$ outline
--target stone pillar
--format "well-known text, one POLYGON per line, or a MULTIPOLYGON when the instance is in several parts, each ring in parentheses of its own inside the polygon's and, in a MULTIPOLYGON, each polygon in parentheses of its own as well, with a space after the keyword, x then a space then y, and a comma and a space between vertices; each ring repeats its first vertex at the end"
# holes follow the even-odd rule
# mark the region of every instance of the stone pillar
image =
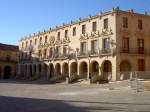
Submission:
POLYGON ((90 64, 88 62, 87 64, 87 80, 89 80, 90 68, 90 64))
POLYGON ((78 61, 77 64, 77 75, 80 75, 80 67, 78 61))
POLYGON ((70 64, 68 62, 68 72, 69 78, 71 75, 70 68, 70 64))

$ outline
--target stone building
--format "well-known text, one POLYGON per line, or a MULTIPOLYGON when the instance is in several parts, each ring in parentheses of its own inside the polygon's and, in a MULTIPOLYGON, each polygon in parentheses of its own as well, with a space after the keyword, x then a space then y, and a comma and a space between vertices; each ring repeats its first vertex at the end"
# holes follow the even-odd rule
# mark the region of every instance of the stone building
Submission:
POLYGON ((136 13, 132 10, 126 11, 122 11, 117 7, 108 12, 101 12, 100 14, 83 19, 79 18, 76 22, 71 21, 71 23, 60 26, 56 26, 56 28, 50 29, 48 31, 40 32, 31 36, 24 38, 19 41, 20 57, 19 69, 18 74, 22 77, 26 79, 36 79, 40 77, 47 77, 48 80, 55 81, 62 80, 68 77, 70 82, 72 82, 77 79, 89 79, 93 82, 101 82, 110 80, 114 81, 119 80, 122 73, 124 74, 133 71, 150 71, 150 17, 147 13, 143 14, 136 13))
POLYGON ((17 70, 18 59, 19 47, 17 46, 2 44, 0 42, 0 79, 7 79, 14 78, 16 76, 17 70))

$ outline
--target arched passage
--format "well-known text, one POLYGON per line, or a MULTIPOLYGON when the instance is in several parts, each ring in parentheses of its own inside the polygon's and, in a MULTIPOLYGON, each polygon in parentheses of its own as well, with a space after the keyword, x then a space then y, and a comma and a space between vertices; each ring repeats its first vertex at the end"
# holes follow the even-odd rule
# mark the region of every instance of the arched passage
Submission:
MULTIPOLYGON (((90 67, 90 71, 92 72, 90 72, 92 76, 95 75, 99 75, 99 65, 97 61, 93 61, 92 63, 91 61, 90 67)), ((90 75, 90 77, 91 77, 91 76, 90 75)))
POLYGON ((36 65, 34 63, 33 68, 33 73, 35 76, 36 72, 36 65))
POLYGON ((87 78, 88 72, 88 66, 86 62, 81 62, 79 68, 79 74, 81 77, 82 78, 87 78))
POLYGON ((4 77, 2 78, 6 79, 10 79, 11 77, 11 67, 9 66, 5 66, 4 69, 4 77))
POLYGON ((29 74, 32 78, 32 73, 33 73, 32 69, 32 65, 29 65, 29 74))
POLYGON ((69 74, 69 67, 67 63, 63 63, 62 67, 62 71, 64 76, 68 76, 69 74))
POLYGON ((120 65, 120 72, 130 72, 132 67, 131 66, 130 62, 126 60, 125 60, 121 62, 120 65))
POLYGON ((55 71, 56 75, 61 75, 61 66, 58 62, 55 66, 55 71))
POLYGON ((42 67, 43 71, 43 75, 46 76, 44 75, 48 76, 47 75, 48 66, 46 64, 43 64, 43 69, 42 67))
POLYGON ((71 62, 70 69, 70 75, 77 75, 77 64, 78 63, 74 62, 72 64, 71 62))
POLYGON ((119 79, 122 80, 128 80, 130 77, 130 73, 132 69, 130 62, 127 60, 123 60, 120 64, 120 72, 119 79))
POLYGON ((54 67, 52 63, 49 65, 50 71, 50 76, 48 77, 53 77, 54 75, 54 67))
POLYGON ((38 71, 39 69, 38 73, 39 71, 39 75, 41 75, 42 69, 42 68, 41 64, 38 65, 38 71))
POLYGON ((112 63, 108 60, 107 60, 103 62, 102 67, 102 73, 101 80, 105 81, 109 81, 112 75, 112 63))

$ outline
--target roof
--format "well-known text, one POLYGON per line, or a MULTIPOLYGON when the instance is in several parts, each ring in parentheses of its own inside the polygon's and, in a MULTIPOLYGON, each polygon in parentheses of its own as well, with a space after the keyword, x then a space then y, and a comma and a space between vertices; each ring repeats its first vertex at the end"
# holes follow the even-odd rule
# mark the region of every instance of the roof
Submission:
POLYGON ((19 47, 14 45, 9 45, 0 43, 0 50, 7 51, 11 51, 18 52, 19 51, 19 47))

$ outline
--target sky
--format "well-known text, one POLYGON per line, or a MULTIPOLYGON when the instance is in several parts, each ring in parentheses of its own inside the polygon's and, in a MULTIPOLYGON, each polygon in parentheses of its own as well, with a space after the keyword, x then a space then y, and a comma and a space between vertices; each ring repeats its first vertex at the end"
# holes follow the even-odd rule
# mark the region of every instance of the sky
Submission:
POLYGON ((125 10, 134 9, 135 12, 144 13, 145 9, 150 15, 150 0, 0 0, 0 43, 11 44, 18 45, 18 40, 25 36, 29 36, 31 34, 36 33, 45 29, 49 29, 50 27, 54 27, 57 25, 61 25, 64 23, 70 23, 71 19, 73 22, 79 18, 85 18, 89 16, 90 15, 95 15, 102 11, 104 12, 112 9, 112 7, 116 7, 119 6, 121 10, 125 10))

